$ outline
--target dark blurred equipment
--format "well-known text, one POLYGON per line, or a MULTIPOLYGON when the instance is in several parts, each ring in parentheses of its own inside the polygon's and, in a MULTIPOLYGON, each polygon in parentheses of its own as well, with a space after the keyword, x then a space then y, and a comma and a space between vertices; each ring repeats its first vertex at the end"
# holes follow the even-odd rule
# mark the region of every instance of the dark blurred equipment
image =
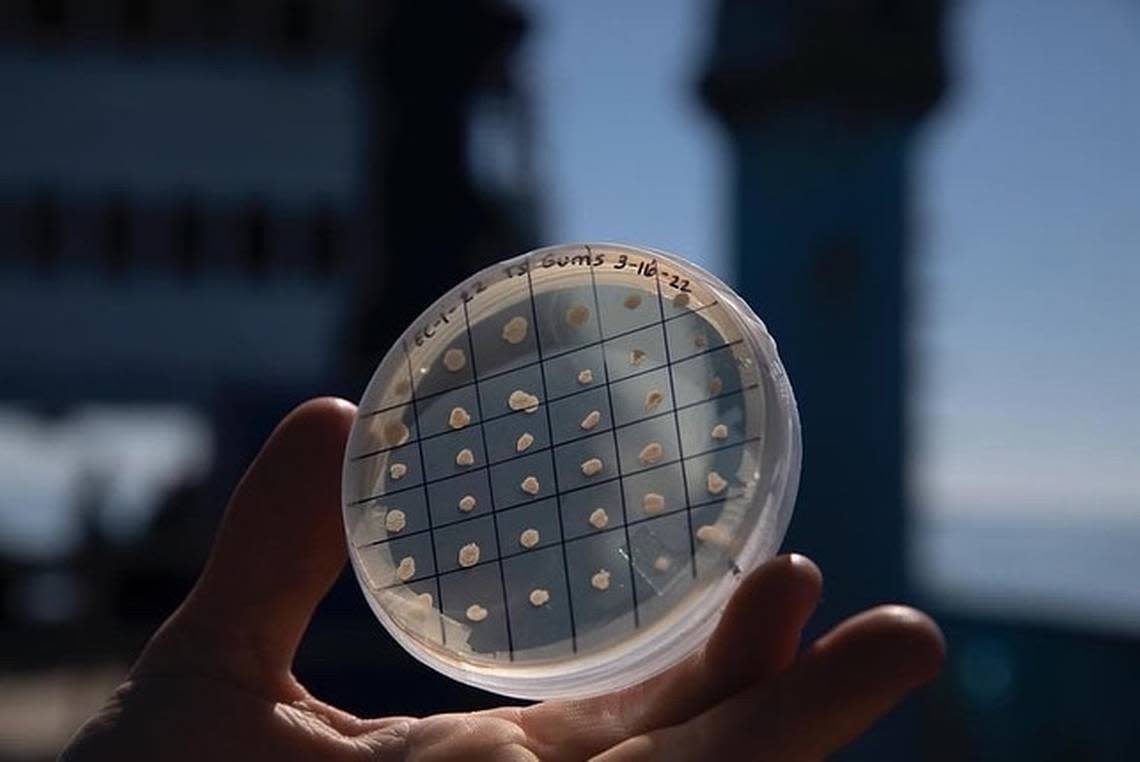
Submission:
MULTIPOLYGON (((944 7, 939 0, 813 0, 805 2, 726 0, 720 4, 715 49, 701 92, 731 133, 734 163, 734 238, 740 291, 764 318, 777 340, 801 409, 805 458, 797 509, 785 547, 813 556, 827 573, 826 593, 815 626, 828 626, 868 605, 907 598, 904 546, 906 511, 903 475, 907 439, 903 408, 907 374, 906 349, 909 158, 913 135, 942 92, 945 81, 941 32, 944 7)), ((847 759, 903 759, 913 756, 913 723, 896 721, 876 730, 847 759)))
MULTIPOLYGON (((530 104, 512 77, 511 59, 528 26, 518 11, 500 0, 454 3, 270 0, 248 2, 26 0, 0 5, 0 51, 11 87, 1 94, 12 143, 30 147, 0 172, 0 325, 20 329, 0 331, 0 405, 66 421, 81 406, 175 405, 207 419, 214 433, 213 469, 206 482, 174 483, 128 539, 109 535, 104 525, 113 496, 105 470, 76 476, 74 513, 84 515, 74 548, 58 556, 1 558, 0 644, 6 667, 34 676, 45 669, 89 670, 128 663, 147 635, 185 593, 200 567, 225 497, 276 421, 302 398, 328 392, 355 398, 399 330, 443 289, 486 263, 528 249, 537 241, 537 202, 531 173, 530 104), (28 606, 47 597, 54 601, 50 611, 28 606)), ((379 679, 420 670, 377 629, 354 584, 332 593, 297 664, 322 694, 357 711, 377 713, 379 679)), ((453 689, 441 679, 412 682, 404 712, 475 705, 474 693, 453 689)))
MULTIPOLYGON (((909 510, 904 479, 909 441, 905 410, 911 368, 907 344, 911 312, 910 234, 913 228, 911 158, 914 135, 947 86, 942 33, 947 4, 938 0, 809 0, 802 2, 724 0, 720 5, 716 45, 701 94, 727 126, 733 144, 734 234, 740 290, 765 318, 777 339, 801 407, 805 454, 799 499, 786 547, 818 559, 827 576, 816 631, 864 607, 887 601, 917 599, 905 563, 909 510)), ((1093 633, 1095 616, 1066 628, 1027 623, 997 614, 985 619, 963 615, 941 600, 917 600, 939 618, 949 641, 949 659, 940 682, 838 757, 843 759, 1012 760, 1133 759, 1140 742, 1133 709, 1140 662, 1135 640, 1093 633)))
POLYGON ((370 132, 384 137, 367 156, 370 170, 369 200, 376 242, 388 256, 362 259, 366 269, 360 281, 361 313, 354 322, 355 341, 364 370, 370 371, 399 334, 407 320, 424 309, 444 291, 474 271, 537 242, 534 200, 527 157, 521 156, 513 163, 521 169, 508 184, 479 171, 481 151, 491 150, 479 140, 488 128, 501 130, 508 145, 521 154, 529 149, 530 111, 524 95, 514 85, 508 63, 526 28, 518 12, 497 2, 455 3, 443 9, 434 3, 395 2, 377 39, 363 54, 372 101, 369 105, 370 132))
POLYGON ((816 556, 830 575, 823 615, 830 622, 868 605, 905 594, 902 550, 905 519, 903 492, 905 355, 909 149, 920 120, 944 88, 940 44, 941 2, 724 2, 721 7, 718 45, 702 89, 709 104, 724 119, 734 142, 734 234, 741 291, 765 318, 778 341, 802 409, 805 461, 798 506, 788 546, 816 556))

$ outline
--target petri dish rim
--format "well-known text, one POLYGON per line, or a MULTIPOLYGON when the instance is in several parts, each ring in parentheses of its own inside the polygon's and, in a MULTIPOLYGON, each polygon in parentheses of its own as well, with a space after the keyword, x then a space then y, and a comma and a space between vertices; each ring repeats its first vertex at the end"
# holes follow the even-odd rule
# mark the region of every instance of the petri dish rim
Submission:
MULTIPOLYGON (((651 258, 674 265, 713 293, 738 330, 750 356, 761 359, 766 409, 764 419, 765 434, 774 434, 779 451, 771 471, 765 474, 764 490, 755 490, 749 499, 766 501, 761 516, 767 520, 764 532, 755 527, 735 557, 734 574, 727 574, 695 592, 695 600, 674 607, 657 621, 615 645, 592 653, 528 663, 485 662, 459 656, 403 627, 370 591, 365 571, 354 548, 348 520, 349 503, 341 497, 351 564, 367 603, 381 624, 404 649, 425 665, 457 681, 500 694, 525 699, 583 698, 635 685, 671 667, 701 646, 713 632, 733 591, 745 574, 775 554, 788 528, 795 500, 802 457, 799 415, 790 383, 779 358, 775 341, 750 306, 716 276, 674 254, 651 248, 594 242, 563 244, 539 248, 482 269, 446 292, 412 322, 378 365, 363 398, 367 398, 393 353, 404 353, 408 342, 428 326, 431 318, 475 290, 482 290, 481 279, 493 284, 503 279, 504 272, 524 264, 533 271, 534 264, 552 256, 599 252, 651 258)), ((350 494, 350 456, 346 451, 341 495, 350 494)))

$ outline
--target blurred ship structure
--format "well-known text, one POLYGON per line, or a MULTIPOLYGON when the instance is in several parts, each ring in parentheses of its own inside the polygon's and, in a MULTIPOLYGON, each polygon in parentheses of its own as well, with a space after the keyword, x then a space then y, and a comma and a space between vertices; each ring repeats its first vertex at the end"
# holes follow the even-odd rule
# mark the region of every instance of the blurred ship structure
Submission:
POLYGON ((715 52, 702 86, 703 97, 728 128, 733 147, 733 240, 742 293, 761 312, 780 342, 780 351, 796 391, 804 429, 805 465, 789 546, 816 557, 830 575, 822 616, 833 621, 884 599, 899 599, 906 594, 903 547, 907 512, 904 499, 907 294, 910 246, 910 155, 914 135, 944 89, 941 0, 917 2, 759 2, 727 0, 721 4, 715 52))
MULTIPOLYGON (((916 310, 914 264, 916 246, 914 152, 919 134, 947 89, 945 33, 951 3, 940 0, 720 0, 710 62, 700 85, 702 98, 724 124, 730 139, 733 253, 741 291, 776 335, 801 411, 805 458, 797 506, 785 547, 817 559, 827 578, 814 626, 814 634, 869 606, 903 599, 932 610, 947 634, 949 651, 944 677, 837 757, 846 760, 1110 760, 1135 758, 1140 739, 1133 710, 1140 655, 1134 638, 1096 631, 1104 615, 1076 615, 1066 628, 1027 620, 1001 608, 1000 598, 983 602, 988 616, 972 615, 915 584, 913 555, 930 551, 930 543, 912 530, 914 511, 907 476, 915 442, 905 414, 916 374, 909 342, 916 310)), ((963 520, 955 559, 974 564, 980 553, 1004 553, 1003 539, 972 536, 963 520)), ((1019 535, 1040 555, 1062 555, 1060 539, 1013 519, 1006 531, 1019 535)), ((1069 540, 1095 544, 1095 532, 1069 540)), ((979 583, 971 594, 984 600, 987 589, 979 583)))
MULTIPOLYGON (((494 0, 446 5, 399 0, 262 0, 242 3, 159 0, 89 3, 72 0, 21 0, 0 7, 0 242, 0 405, 34 437, 77 438, 69 426, 86 411, 178 410, 208 432, 209 466, 169 480, 130 533, 107 527, 117 493, 112 456, 81 467, 61 461, 53 478, 66 482, 71 541, 57 553, 30 553, 8 542, 0 546, 0 649, 5 654, 0 693, 0 737, 24 738, 0 750, 0 758, 54 758, 59 733, 75 727, 64 702, 46 701, 38 714, 19 698, 37 695, 47 674, 64 694, 95 673, 113 680, 157 623, 187 591, 206 551, 227 492, 280 415, 307 397, 329 392, 355 398, 400 328, 444 289, 478 267, 536 244, 540 209, 530 155, 531 105, 512 75, 511 60, 526 31, 526 20, 512 5, 494 0)), ((3 497, 6 523, 35 508, 17 494, 3 497)))
MULTIPOLYGON (((714 50, 701 93, 729 131, 733 161, 732 234, 742 296, 756 306, 779 341, 781 355, 795 388, 802 419, 805 459, 796 512, 785 546, 815 558, 827 573, 827 591, 815 622, 828 625, 882 600, 907 600, 904 542, 907 510, 904 487, 906 432, 904 421, 906 294, 910 152, 913 135, 944 89, 941 0, 914 2, 763 2, 726 0, 719 5, 714 50)), ((913 744, 913 724, 897 720, 874 730, 848 758, 902 759, 913 744)))

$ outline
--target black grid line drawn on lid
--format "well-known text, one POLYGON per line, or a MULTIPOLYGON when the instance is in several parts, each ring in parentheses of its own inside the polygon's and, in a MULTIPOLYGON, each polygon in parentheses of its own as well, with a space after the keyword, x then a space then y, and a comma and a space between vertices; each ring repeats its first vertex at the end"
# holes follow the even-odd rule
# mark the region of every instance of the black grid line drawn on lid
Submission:
MULTIPOLYGON (((501 598, 503 603, 509 658, 512 662, 515 656, 513 636, 511 628, 510 612, 506 592, 505 573, 502 561, 502 552, 497 513, 495 509, 494 485, 488 480, 492 506, 491 517, 495 537, 496 555, 499 577, 501 598)), ((467 302, 464 300, 462 307, 472 370, 472 374, 478 383, 479 376, 477 368, 467 302)), ((477 386, 475 396, 480 421, 478 427, 486 460, 488 450, 483 415, 481 396, 477 386)))
MULTIPOLYGON (((629 511, 625 499, 624 488, 619 489, 622 512, 622 518, 621 527, 623 531, 627 550, 627 565, 630 579, 630 590, 635 630, 640 626, 639 608, 636 595, 634 594, 632 581, 633 575, 632 554, 628 552, 630 545, 628 526, 629 511)), ((603 381, 606 391, 608 412, 611 423, 616 421, 614 410, 613 395, 607 353, 603 344, 602 358, 603 366, 603 381)), ((615 456, 615 467, 620 486, 622 480, 622 470, 619 454, 619 447, 617 431, 615 427, 611 425, 610 432, 612 438, 615 456)), ((590 275, 596 311, 601 315, 601 303, 598 295, 597 282, 593 262, 591 256, 590 275)))
MULTIPOLYGON (((417 430, 419 429, 419 418, 417 408, 417 399, 414 382, 414 374, 409 351, 406 342, 400 343, 404 354, 409 378, 413 418, 416 424, 417 430)), ((432 563, 437 575, 439 567, 434 545, 434 533, 432 524, 431 509, 428 493, 428 486, 425 479, 421 485, 424 493, 425 507, 428 523, 428 531, 433 536, 432 549, 432 563)), ((437 604, 442 612, 442 593, 438 575, 435 579, 435 585, 437 600, 437 604)), ((440 636, 442 645, 446 645, 446 628, 441 615, 440 620, 440 636)), ((419 450, 419 456, 421 463, 425 460, 421 440, 417 437, 417 446, 419 450)))
POLYGON ((655 278, 661 328, 665 338, 664 347, 666 358, 666 365, 671 399, 673 400, 672 413, 675 429, 679 457, 682 462, 681 474, 685 498, 685 510, 687 514, 689 529, 690 559, 693 577, 696 578, 696 550, 693 536, 691 500, 684 464, 684 447, 677 407, 676 385, 674 377, 674 370, 670 352, 669 339, 662 293, 660 267, 655 271, 655 278))
MULTIPOLYGON (((542 348, 538 326, 537 307, 535 302, 531 262, 528 257, 526 275, 531 314, 535 324, 536 351, 538 355, 543 398, 547 398, 548 394, 542 348)), ((577 652, 578 644, 577 628, 573 612, 573 600, 569 579, 569 568, 565 542, 561 542, 562 559, 566 583, 565 588, 570 615, 571 642, 573 654, 577 652)), ((555 498, 559 519, 559 526, 563 524, 560 492, 557 475, 558 471, 554 456, 553 443, 549 449, 555 489, 555 498)), ((553 428, 550 418, 550 408, 548 404, 543 406, 543 411, 546 417, 547 428, 553 442, 553 428)))

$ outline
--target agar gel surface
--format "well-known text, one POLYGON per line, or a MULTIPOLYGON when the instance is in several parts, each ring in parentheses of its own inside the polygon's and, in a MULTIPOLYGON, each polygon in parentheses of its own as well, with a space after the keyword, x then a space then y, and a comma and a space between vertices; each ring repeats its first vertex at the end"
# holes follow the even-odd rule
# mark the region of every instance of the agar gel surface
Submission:
POLYGON ((799 425, 791 389, 769 334, 750 308, 714 276, 663 252, 608 243, 545 248, 490 267, 457 286, 418 318, 383 358, 360 403, 344 464, 343 510, 350 557, 367 601, 385 628, 415 657, 455 679, 507 695, 542 698, 592 695, 638 682, 678 661, 705 641, 742 574, 776 553, 792 511, 800 461, 799 425))

